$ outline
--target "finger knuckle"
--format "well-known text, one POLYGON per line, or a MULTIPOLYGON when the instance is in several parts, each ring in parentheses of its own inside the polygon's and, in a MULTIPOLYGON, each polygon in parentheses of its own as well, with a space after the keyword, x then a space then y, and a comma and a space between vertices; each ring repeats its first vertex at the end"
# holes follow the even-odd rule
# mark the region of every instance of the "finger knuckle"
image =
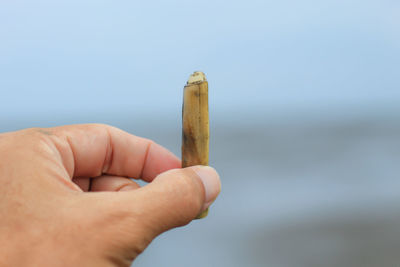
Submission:
POLYGON ((101 128, 102 129, 112 127, 108 125, 103 123, 92 123, 94 124, 89 124, 89 127, 97 128, 101 128))
POLYGON ((25 143, 29 147, 34 150, 40 150, 40 152, 43 148, 48 146, 50 142, 50 138, 52 135, 51 129, 43 128, 34 127, 36 128, 31 128, 24 130, 20 136, 21 137, 21 141, 25 143))

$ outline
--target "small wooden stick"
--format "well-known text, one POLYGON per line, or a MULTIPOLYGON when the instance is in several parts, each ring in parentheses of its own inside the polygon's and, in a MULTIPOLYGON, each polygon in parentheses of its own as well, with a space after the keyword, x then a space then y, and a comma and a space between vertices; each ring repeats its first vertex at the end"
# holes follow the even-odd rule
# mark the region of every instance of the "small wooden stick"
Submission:
MULTIPOLYGON (((208 102, 208 83, 203 72, 194 72, 190 77, 184 89, 182 115, 182 167, 185 167, 197 165, 208 165, 209 157, 209 125, 208 102)), ((208 209, 197 216, 198 219, 206 217, 208 213, 208 209)))

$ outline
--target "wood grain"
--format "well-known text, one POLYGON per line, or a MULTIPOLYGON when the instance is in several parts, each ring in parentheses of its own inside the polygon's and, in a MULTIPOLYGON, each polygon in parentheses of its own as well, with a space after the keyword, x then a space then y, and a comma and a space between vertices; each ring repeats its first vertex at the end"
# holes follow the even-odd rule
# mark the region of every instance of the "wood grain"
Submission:
MULTIPOLYGON (((208 100, 208 83, 203 72, 195 72, 190 77, 184 89, 183 97, 182 120, 182 167, 187 167, 197 165, 208 165, 209 161, 209 123, 208 100)), ((208 213, 208 209, 197 216, 197 219, 206 217, 208 213)))

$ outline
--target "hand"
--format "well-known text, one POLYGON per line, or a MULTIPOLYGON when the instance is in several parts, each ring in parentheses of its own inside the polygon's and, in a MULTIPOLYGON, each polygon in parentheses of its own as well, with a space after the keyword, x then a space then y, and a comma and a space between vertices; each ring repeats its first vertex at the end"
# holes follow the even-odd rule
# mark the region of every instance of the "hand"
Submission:
POLYGON ((0 266, 129 266, 136 256, 141 253, 156 236, 169 229, 187 224, 214 201, 220 190, 220 182, 217 174, 212 168, 199 166, 180 169, 180 162, 174 155, 164 148, 147 139, 134 136, 113 127, 93 124, 40 129, 29 129, 0 135, 0 266), (139 178, 151 183, 143 187, 126 177, 139 178))

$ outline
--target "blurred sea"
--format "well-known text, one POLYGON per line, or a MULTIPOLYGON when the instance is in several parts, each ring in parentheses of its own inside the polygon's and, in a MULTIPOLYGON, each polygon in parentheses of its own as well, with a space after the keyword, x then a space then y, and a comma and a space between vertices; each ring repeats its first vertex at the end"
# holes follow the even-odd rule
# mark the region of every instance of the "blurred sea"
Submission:
MULTIPOLYGON (((210 162, 219 172, 222 180, 222 191, 206 219, 195 221, 183 228, 176 229, 159 236, 135 262, 132 266, 187 266, 194 267, 215 266, 332 267, 400 266, 400 116, 390 114, 373 116, 361 113, 355 116, 332 117, 327 119, 322 116, 310 116, 306 118, 266 118, 243 115, 236 121, 228 121, 220 117, 211 122, 211 137, 210 162)), ((181 128, 179 118, 168 119, 158 118, 144 121, 115 116, 79 118, 66 116, 54 120, 58 124, 84 122, 103 122, 112 124, 134 134, 152 139, 180 155, 181 128)), ((4 131, 35 126, 55 126, 51 119, 32 120, 22 119, 2 122, 0 129, 4 131)))

